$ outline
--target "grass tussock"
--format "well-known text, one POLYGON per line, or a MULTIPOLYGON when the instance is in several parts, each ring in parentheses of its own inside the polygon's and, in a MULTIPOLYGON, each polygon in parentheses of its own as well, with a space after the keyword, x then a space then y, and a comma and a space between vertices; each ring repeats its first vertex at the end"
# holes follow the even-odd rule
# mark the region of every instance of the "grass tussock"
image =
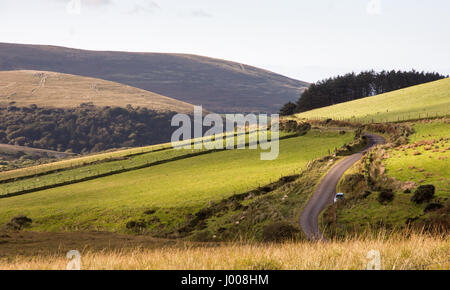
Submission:
MULTIPOLYGON (((217 245, 205 244, 201 246, 188 244, 180 247, 168 247, 150 250, 141 248, 95 251, 85 251, 81 253, 81 269, 162 269, 169 270, 180 269, 184 270, 205 269, 221 270, 225 269, 246 270, 317 269, 366 269, 369 261, 368 252, 372 250, 379 251, 380 255, 380 265, 382 270, 433 269, 450 269, 450 239, 448 235, 434 235, 423 233, 399 233, 391 235, 384 232, 376 234, 372 234, 325 242, 255 243, 251 244, 233 243, 217 245)), ((36 256, 30 257, 20 256, 4 258, 0 258, 0 269, 65 269, 68 261, 64 253, 45 256, 36 256)))

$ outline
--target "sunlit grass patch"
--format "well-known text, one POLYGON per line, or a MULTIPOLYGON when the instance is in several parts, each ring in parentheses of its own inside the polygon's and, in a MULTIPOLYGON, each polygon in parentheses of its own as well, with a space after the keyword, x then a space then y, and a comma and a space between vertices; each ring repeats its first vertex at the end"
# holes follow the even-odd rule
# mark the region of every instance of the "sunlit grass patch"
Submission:
MULTIPOLYGON (((188 213, 192 213, 210 202, 244 192, 275 181, 281 177, 299 172, 309 161, 328 154, 328 150, 350 142, 354 136, 350 133, 342 135, 337 132, 310 131, 308 135, 280 140, 280 154, 277 160, 263 162, 260 158, 261 150, 229 150, 205 154, 118 174, 78 183, 0 200, 0 224, 9 221, 14 215, 23 214, 33 219, 32 230, 47 231, 69 231, 92 230, 126 231, 125 225, 127 221, 140 216, 148 209, 157 209, 156 214, 164 224, 169 222, 172 226, 182 221, 188 213)), ((131 161, 124 159, 124 164, 131 161)), ((163 150, 155 154, 162 154, 163 150)), ((138 158, 145 158, 144 154, 138 158)))
MULTIPOLYGON (((179 270, 278 270, 283 269, 292 270, 316 269, 365 270, 370 261, 367 257, 369 251, 374 250, 379 253, 381 270, 404 270, 423 269, 448 270, 450 266, 450 242, 448 236, 438 236, 416 233, 400 233, 389 236, 381 233, 376 236, 369 235, 349 238, 341 241, 330 241, 326 243, 306 242, 288 242, 280 244, 252 244, 230 243, 200 246, 168 247, 149 250, 140 248, 116 250, 90 251, 81 251, 81 269, 92 269, 179 270)), ((65 269, 69 260, 65 257, 65 253, 45 256, 19 256, 7 258, 0 258, 0 269, 48 269, 52 270, 65 269)))
POLYGON ((409 120, 441 116, 446 116, 449 114, 450 100, 450 78, 411 87, 387 93, 330 106, 313 110, 295 115, 301 119, 324 119, 329 118, 353 121, 358 122, 392 122, 409 120))
POLYGON ((450 197, 450 143, 449 139, 450 135, 450 124, 445 121, 428 122, 418 123, 414 125, 415 133, 409 137, 409 144, 392 149, 388 151, 389 157, 385 161, 387 175, 403 182, 412 181, 418 184, 435 184, 437 196, 450 197))

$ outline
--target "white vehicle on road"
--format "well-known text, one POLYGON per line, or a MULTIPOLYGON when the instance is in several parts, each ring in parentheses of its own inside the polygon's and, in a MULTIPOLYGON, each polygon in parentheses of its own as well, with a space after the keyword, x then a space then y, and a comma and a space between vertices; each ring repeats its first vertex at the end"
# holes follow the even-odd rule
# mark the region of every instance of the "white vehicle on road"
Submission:
POLYGON ((335 203, 339 200, 344 200, 344 193, 337 193, 334 198, 334 203, 335 203))

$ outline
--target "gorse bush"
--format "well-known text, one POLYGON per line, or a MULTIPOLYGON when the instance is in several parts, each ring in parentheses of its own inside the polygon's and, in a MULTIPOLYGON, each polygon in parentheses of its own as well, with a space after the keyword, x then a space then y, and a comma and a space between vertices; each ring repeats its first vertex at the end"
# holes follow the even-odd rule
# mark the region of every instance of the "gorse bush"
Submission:
POLYGON ((378 198, 377 200, 382 204, 384 204, 390 202, 394 199, 394 194, 392 190, 384 190, 379 193, 378 198))
POLYGON ((20 230, 31 225, 32 221, 33 220, 23 215, 19 215, 21 216, 17 216, 11 219, 11 221, 6 224, 6 228, 10 230, 20 230))
POLYGON ((435 193, 435 189, 434 185, 422 185, 418 187, 413 196, 411 199, 414 202, 418 204, 425 203, 423 202, 428 202, 434 198, 435 193))

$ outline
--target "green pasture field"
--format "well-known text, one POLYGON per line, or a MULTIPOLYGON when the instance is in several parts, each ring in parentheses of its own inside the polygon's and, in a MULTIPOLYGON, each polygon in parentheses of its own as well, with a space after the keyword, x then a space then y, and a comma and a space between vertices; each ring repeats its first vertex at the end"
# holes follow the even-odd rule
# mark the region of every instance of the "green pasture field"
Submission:
POLYGON ((148 153, 154 151, 166 149, 171 147, 171 143, 155 145, 145 147, 126 149, 116 151, 97 154, 74 158, 67 159, 55 162, 29 167, 13 170, 0 172, 0 181, 34 175, 41 174, 52 171, 69 169, 74 167, 83 166, 98 162, 102 162, 119 158, 122 158, 138 154, 148 153))
MULTIPOLYGON (((387 176, 402 182, 413 182, 414 186, 409 192, 405 190, 396 190, 392 201, 383 204, 378 201, 379 192, 374 191, 367 198, 352 199, 343 204, 338 206, 335 214, 337 225, 333 230, 343 235, 353 232, 362 232, 368 229, 380 227, 389 228, 398 228, 405 227, 408 219, 426 220, 432 212, 427 214, 424 210, 428 203, 416 204, 410 201, 417 186, 431 184, 436 187, 435 198, 431 201, 446 205, 450 197, 450 168, 449 164, 450 152, 450 125, 447 119, 437 119, 435 120, 423 120, 412 123, 415 133, 409 136, 409 144, 386 150, 383 162, 387 176)), ((357 164, 345 174, 358 173, 357 164)))
POLYGON ((387 93, 321 108, 302 113, 295 115, 300 119, 325 119, 330 118, 338 120, 344 120, 363 123, 374 122, 393 122, 418 119, 449 115, 450 101, 450 78, 440 80, 436 81, 403 89, 387 93))
POLYGON ((33 219, 31 230, 42 231, 63 231, 90 230, 125 231, 125 225, 127 221, 142 214, 145 210, 156 209, 159 217, 163 222, 172 223, 180 222, 187 213, 192 213, 209 202, 249 190, 276 180, 283 176, 295 174, 311 160, 327 154, 329 150, 350 142, 355 137, 350 133, 341 136, 338 132, 325 132, 313 130, 304 136, 280 140, 280 154, 277 160, 269 161, 260 161, 260 150, 228 150, 206 154, 119 174, 70 185, 14 197, 0 199, 0 223, 5 223, 14 216, 24 214, 33 219), (172 215, 175 209, 176 215, 172 215))
POLYGON ((450 140, 450 125, 449 123, 436 120, 431 122, 422 122, 414 125, 415 132, 409 139, 409 144, 413 145, 422 141, 427 141, 433 145, 426 144, 415 147, 411 146, 406 146, 399 148, 395 148, 388 151, 389 157, 385 160, 386 172, 387 175, 403 182, 412 181, 419 185, 428 184, 433 184, 436 188, 436 195, 443 197, 450 197, 450 140))
MULTIPOLYGON (((0 197, 3 195, 14 195, 26 191, 48 187, 55 185, 65 185, 99 177, 115 174, 150 166, 183 158, 191 157, 198 154, 209 153, 213 151, 202 146, 202 149, 196 149, 191 145, 203 140, 203 144, 210 144, 211 137, 204 137, 204 138, 189 140, 174 144, 179 149, 173 149, 171 144, 163 144, 154 146, 124 150, 111 153, 106 153, 75 159, 70 162, 63 161, 47 164, 41 167, 27 168, 16 171, 6 180, 0 180, 0 197), (182 149, 186 144, 193 149, 182 149)), ((258 138, 258 132, 245 133, 244 139, 247 146, 251 138, 253 138, 252 143, 258 138)), ((236 144, 239 137, 235 134, 231 135, 227 133, 227 137, 223 139, 224 149, 227 143, 227 139, 232 138, 236 144)), ((293 136, 294 133, 280 132, 279 136, 282 138, 293 136)), ((270 132, 268 132, 268 138, 270 138, 270 132)))

